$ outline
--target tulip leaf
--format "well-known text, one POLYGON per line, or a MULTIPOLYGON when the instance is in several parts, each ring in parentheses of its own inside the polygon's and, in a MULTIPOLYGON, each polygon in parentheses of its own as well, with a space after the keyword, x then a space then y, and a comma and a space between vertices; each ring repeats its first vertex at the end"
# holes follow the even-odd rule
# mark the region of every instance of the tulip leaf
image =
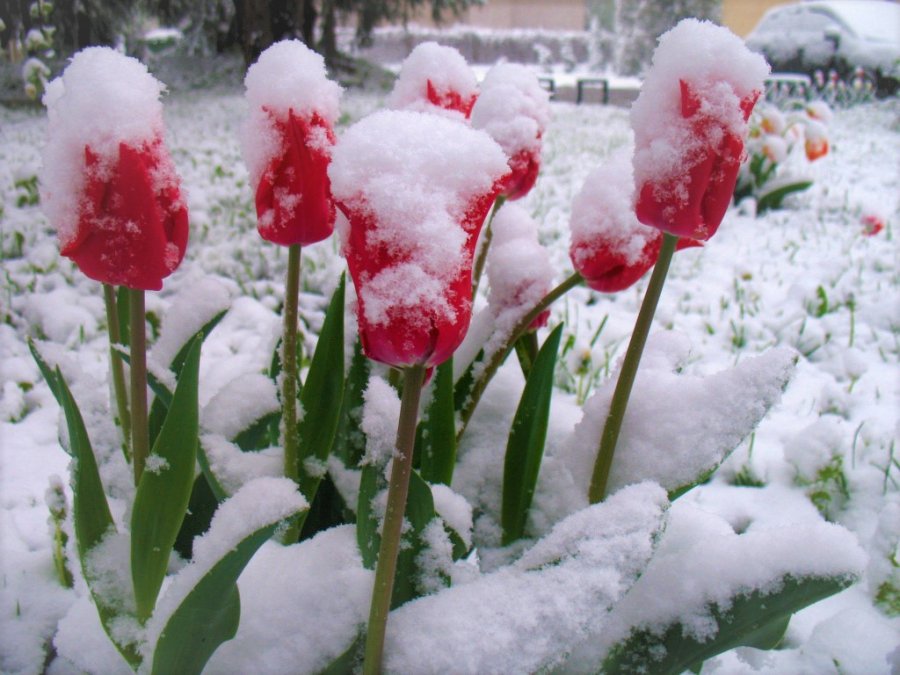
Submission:
POLYGON ((62 405, 62 400, 60 390, 60 384, 61 376, 58 377, 58 369, 56 373, 46 362, 31 338, 27 341, 30 352, 50 390, 58 404, 62 405))
MULTIPOLYGON (((325 465, 333 444, 342 405, 344 382, 344 307, 345 279, 343 276, 330 302, 301 395, 303 415, 298 425, 298 480, 301 491, 311 505, 314 501, 319 484, 325 472, 325 465)), ((305 518, 305 514, 300 519, 301 528, 305 518)))
POLYGON ((454 406, 457 412, 461 411, 465 406, 468 400, 474 385, 474 371, 475 365, 483 363, 484 359, 484 349, 479 351, 476 357, 457 380, 454 387, 454 406))
POLYGON ((357 337, 349 371, 345 383, 341 411, 332 451, 344 464, 348 468, 357 468, 365 452, 365 436, 360 427, 364 398, 364 393, 367 386, 371 368, 370 363, 363 353, 360 341, 357 337))
POLYGON ((193 556, 193 540, 208 530, 215 512, 220 501, 210 484, 206 475, 202 472, 195 478, 184 520, 175 540, 174 548, 183 559, 190 560, 193 556))
POLYGON ((132 513, 131 568, 138 618, 143 622, 152 614, 158 594, 168 566, 169 558, 187 509, 194 481, 198 442, 198 375, 202 337, 198 335, 192 342, 174 393, 171 405, 149 455, 137 489, 132 513))
POLYGON ((374 508, 374 500, 379 493, 387 487, 387 482, 384 478, 381 468, 371 464, 367 464, 362 467, 357 507, 356 532, 358 546, 363 564, 368 569, 374 569, 377 561, 378 550, 380 545, 379 524, 378 516, 374 508))
POLYGON ((157 642, 153 656, 151 674, 178 673, 182 675, 199 675, 207 662, 220 644, 234 637, 237 631, 240 617, 240 599, 236 580, 258 549, 273 536, 280 523, 275 522, 258 529, 225 554, 197 583, 169 618, 157 642))
POLYGON ((527 519, 541 464, 547 432, 556 358, 563 327, 561 323, 545 341, 534 361, 512 423, 505 456, 502 495, 501 523, 503 532, 502 540, 504 545, 511 543, 523 536, 527 519))
POLYGON ((210 465, 208 458, 204 449, 202 443, 198 443, 197 458, 201 471, 207 480, 207 484, 218 502, 220 503, 230 496, 221 483, 215 475, 210 465))
POLYGON ((245 452, 258 451, 269 447, 277 443, 279 426, 281 419, 281 411, 279 410, 262 416, 253 422, 234 437, 233 442, 245 452))
MULTIPOLYGON (((147 375, 148 385, 153 393, 158 399, 162 399, 163 406, 162 410, 163 414, 170 404, 172 397, 172 393, 168 386, 164 384, 152 373, 148 371, 147 375)), ((130 365, 130 353, 126 350, 116 348, 116 353, 125 363, 130 365)))
POLYGON ((437 367, 432 385, 432 399, 426 410, 425 416, 419 426, 421 432, 419 442, 420 471, 423 479, 430 483, 451 484, 456 461, 456 422, 454 404, 453 367, 452 357, 437 367))
MULTIPOLYGON (((116 530, 103 488, 95 458, 81 413, 58 367, 52 375, 58 387, 60 403, 65 415, 69 437, 70 450, 73 457, 73 516, 77 549, 83 570, 90 570, 89 559, 92 550, 108 535, 116 530)), ((121 646, 113 637, 112 624, 119 614, 119 610, 112 605, 109 598, 104 597, 93 583, 91 575, 85 574, 102 625, 121 654, 136 669, 140 664, 141 658, 131 645, 121 646)))
POLYGON ((705 660, 739 646, 750 646, 765 649, 774 648, 780 643, 791 615, 807 606, 842 590, 854 581, 846 576, 826 577, 817 576, 800 578, 790 575, 786 575, 766 586, 770 591, 758 590, 734 596, 726 610, 715 604, 708 609, 719 629, 714 637, 701 641, 691 636, 690 631, 677 622, 654 632, 644 629, 632 632, 628 638, 611 649, 604 660, 601 670, 608 675, 641 672, 650 672, 661 675, 677 675, 688 669, 698 669, 705 660))
MULTIPOLYGON (((151 444, 154 443, 166 417, 167 411, 171 403, 171 395, 167 396, 168 388, 148 373, 148 382, 155 395, 149 411, 148 420, 150 439, 151 444)), ((201 344, 226 314, 227 310, 223 310, 215 315, 185 342, 170 363, 169 368, 178 380, 181 372, 194 341, 198 338, 201 344)))
POLYGON ((808 189, 812 184, 812 180, 800 180, 795 182, 780 185, 776 188, 761 194, 757 201, 757 212, 762 213, 767 210, 781 208, 784 199, 792 193, 802 191, 808 189))
POLYGON ((416 582, 420 575, 417 559, 424 547, 422 536, 426 527, 436 516, 431 488, 414 469, 410 476, 409 490, 405 512, 405 517, 411 526, 403 535, 397 562, 391 608, 393 609, 421 595, 416 582))

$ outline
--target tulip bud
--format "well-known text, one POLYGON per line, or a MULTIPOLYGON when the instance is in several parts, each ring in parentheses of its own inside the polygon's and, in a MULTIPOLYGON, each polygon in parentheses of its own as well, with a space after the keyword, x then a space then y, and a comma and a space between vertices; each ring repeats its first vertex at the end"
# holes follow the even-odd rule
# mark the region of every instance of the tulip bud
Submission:
POLYGON ((435 366, 448 359, 464 337, 471 317, 471 274, 475 243, 484 220, 507 170, 504 153, 484 132, 473 130, 463 123, 435 115, 406 111, 382 111, 361 120, 347 131, 337 145, 329 172, 337 204, 349 221, 340 226, 342 248, 357 292, 359 332, 363 348, 368 357, 398 367, 418 365, 435 366))
POLYGON ((327 170, 335 140, 333 125, 338 115, 341 90, 337 84, 327 79, 323 58, 296 40, 286 40, 270 46, 248 70, 245 83, 251 114, 242 131, 242 148, 254 190, 259 233, 266 240, 283 246, 312 244, 330 236, 334 229, 335 211, 327 170))
POLYGON ((390 108, 434 113, 456 118, 468 118, 478 95, 477 81, 474 74, 458 50, 432 42, 424 42, 413 49, 402 65, 400 73, 387 103, 390 108))
POLYGON ((634 169, 638 194, 636 212, 641 222, 677 236, 706 240, 717 230, 731 200, 743 156, 748 118, 761 91, 768 66, 762 57, 749 51, 741 40, 726 29, 693 19, 685 19, 661 38, 639 97, 632 107, 631 117, 635 135, 634 169))
POLYGON ((493 67, 488 73, 482 85, 482 92, 473 108, 471 121, 474 128, 483 129, 502 147, 507 156, 510 172, 504 183, 501 194, 513 201, 525 196, 534 186, 540 167, 540 157, 543 133, 549 121, 549 95, 541 86, 533 72, 523 66, 503 63, 493 67))
POLYGON ((41 178, 44 209, 59 234, 61 254, 72 259, 88 277, 109 284, 144 290, 161 290, 162 280, 176 269, 184 255, 188 238, 188 215, 173 164, 162 142, 162 108, 159 97, 164 88, 140 62, 108 48, 94 47, 77 53, 61 77, 50 83, 43 101, 48 108, 49 132, 41 178))

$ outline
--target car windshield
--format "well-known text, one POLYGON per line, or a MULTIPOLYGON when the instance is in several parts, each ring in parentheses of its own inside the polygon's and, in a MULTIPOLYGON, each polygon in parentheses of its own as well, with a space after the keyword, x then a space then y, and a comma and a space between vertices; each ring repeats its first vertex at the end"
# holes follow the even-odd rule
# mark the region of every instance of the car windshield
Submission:
POLYGON ((840 16, 851 29, 860 36, 879 41, 900 44, 900 5, 893 2, 845 2, 840 5, 840 16))

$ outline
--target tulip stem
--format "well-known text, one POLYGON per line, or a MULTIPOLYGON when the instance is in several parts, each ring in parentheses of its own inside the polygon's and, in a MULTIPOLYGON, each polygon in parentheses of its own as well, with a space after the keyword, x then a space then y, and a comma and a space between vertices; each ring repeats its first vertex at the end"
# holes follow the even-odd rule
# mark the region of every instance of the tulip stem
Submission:
POLYGON ((668 270, 679 238, 668 233, 664 233, 663 242, 638 314, 633 332, 624 359, 614 392, 603 431, 589 489, 589 501, 593 504, 602 501, 605 496, 609 476, 615 450, 630 395, 668 270))
POLYGON ((486 262, 488 252, 492 239, 492 224, 496 214, 506 201, 505 195, 498 195, 495 201, 489 218, 481 236, 481 244, 475 264, 473 272, 472 294, 473 300, 476 296, 486 262))
MULTIPOLYGON (((283 315, 284 322, 282 346, 282 421, 284 456, 284 476, 297 482, 299 479, 299 444, 297 419, 298 361, 298 312, 301 248, 299 244, 288 246, 288 262, 283 315)), ((284 535, 284 544, 295 543, 299 537, 299 528, 292 526, 284 535)))
POLYGON ((389 482, 387 502, 377 563, 366 640, 363 673, 369 675, 380 673, 388 615, 390 608, 412 467, 420 395, 427 369, 422 365, 414 365, 405 369, 395 453, 389 482))
POLYGON ((149 454, 149 438, 147 390, 146 338, 145 315, 145 295, 142 289, 129 289, 130 303, 130 367, 132 452, 135 486, 139 484, 146 460, 149 454))
POLYGON ((516 325, 510 333, 504 345, 491 355, 489 359, 477 380, 473 384, 469 396, 460 413, 460 421, 457 437, 458 443, 466 428, 477 406, 483 393, 491 379, 504 361, 507 355, 522 335, 524 335, 537 317, 558 299, 570 290, 582 283, 583 278, 579 273, 575 272, 544 296, 516 325))
POLYGON ((108 327, 111 377, 117 406, 117 419, 122 435, 122 449, 127 462, 131 462, 130 442, 131 438, 131 423, 125 382, 123 361, 116 347, 122 344, 118 310, 115 290, 113 286, 103 283, 104 300, 108 327))

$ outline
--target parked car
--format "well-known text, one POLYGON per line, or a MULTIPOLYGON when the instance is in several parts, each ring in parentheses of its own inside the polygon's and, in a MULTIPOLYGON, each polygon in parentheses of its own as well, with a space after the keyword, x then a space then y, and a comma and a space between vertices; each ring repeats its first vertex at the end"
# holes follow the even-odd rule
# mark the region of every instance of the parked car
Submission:
POLYGON ((813 0, 774 7, 768 11, 746 39, 748 47, 763 54, 775 72, 798 72, 812 75, 817 71, 828 73, 833 70, 842 78, 849 80, 855 70, 861 67, 874 82, 879 96, 894 95, 900 85, 900 3, 887 0, 813 0))

